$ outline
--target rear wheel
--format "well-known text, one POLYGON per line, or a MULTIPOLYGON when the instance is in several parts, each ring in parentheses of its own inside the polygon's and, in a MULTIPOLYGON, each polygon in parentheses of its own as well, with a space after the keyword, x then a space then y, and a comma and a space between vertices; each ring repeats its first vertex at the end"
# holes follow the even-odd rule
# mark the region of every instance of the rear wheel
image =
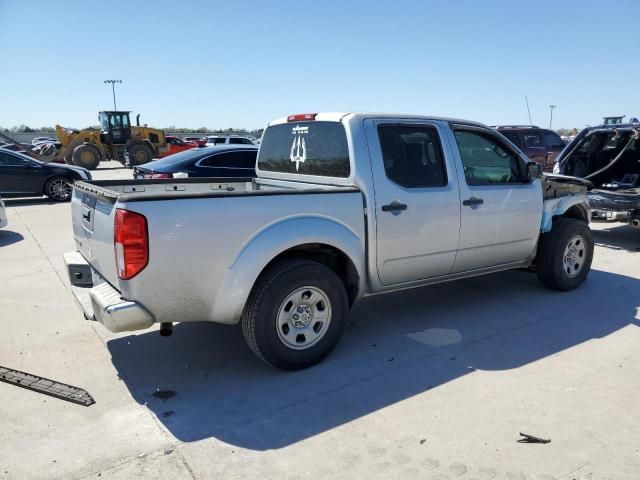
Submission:
POLYGON ((131 165, 135 166, 143 164, 149 162, 154 159, 154 154, 151 148, 147 145, 138 143, 127 147, 127 150, 131 164, 131 165))
POLYGON ((551 231, 542 235, 539 248, 537 262, 537 270, 539 278, 544 285, 552 289, 566 291, 577 288, 586 278, 589 272, 593 255, 593 243, 591 231, 585 221, 572 218, 559 218, 554 223, 551 231))
POLYGON ((99 151, 94 145, 84 144, 76 147, 73 151, 71 158, 72 164, 91 170, 95 170, 98 166, 101 160, 101 156, 99 151))
POLYGON ((275 265, 259 279, 251 294, 243 313, 242 328, 244 336, 251 350, 263 361, 273 366, 288 370, 295 370, 305 368, 320 362, 335 348, 344 331, 348 306, 347 295, 342 281, 331 269, 319 263, 307 260, 290 260, 275 265))
POLYGON ((44 194, 53 200, 59 202, 69 201, 72 193, 72 181, 65 177, 53 177, 46 182, 44 189, 44 194))

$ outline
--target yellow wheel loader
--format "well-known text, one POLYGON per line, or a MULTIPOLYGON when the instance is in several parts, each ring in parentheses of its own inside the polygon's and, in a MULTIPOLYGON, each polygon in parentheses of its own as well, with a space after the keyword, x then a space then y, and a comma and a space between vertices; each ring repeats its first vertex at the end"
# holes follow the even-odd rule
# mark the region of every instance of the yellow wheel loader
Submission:
POLYGON ((129 111, 101 111, 99 115, 100 129, 87 129, 80 131, 70 131, 56 124, 56 132, 62 147, 56 156, 69 164, 79 166, 92 170, 98 167, 101 160, 114 160, 129 166, 133 166, 148 162, 168 150, 164 132, 158 129, 139 126, 139 114, 135 126, 130 125, 129 111))

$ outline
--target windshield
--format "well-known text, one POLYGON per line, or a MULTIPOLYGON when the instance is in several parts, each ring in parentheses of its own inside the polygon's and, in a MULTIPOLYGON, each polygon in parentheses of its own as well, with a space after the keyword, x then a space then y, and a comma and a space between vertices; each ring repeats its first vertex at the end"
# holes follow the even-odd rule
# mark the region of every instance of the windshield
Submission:
POLYGON ((257 163, 258 169, 265 171, 342 178, 347 178, 350 174, 350 165, 346 134, 344 127, 340 122, 311 121, 281 124, 269 127, 264 134, 257 163))

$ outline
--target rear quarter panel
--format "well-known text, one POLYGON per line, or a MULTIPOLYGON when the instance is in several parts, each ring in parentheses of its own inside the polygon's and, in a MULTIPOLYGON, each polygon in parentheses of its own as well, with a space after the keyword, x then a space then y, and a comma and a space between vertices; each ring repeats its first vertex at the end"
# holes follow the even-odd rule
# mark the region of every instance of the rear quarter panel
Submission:
POLYGON ((148 267, 130 281, 119 281, 119 286, 124 298, 135 300, 147 308, 154 316, 157 322, 212 321, 223 323, 237 323, 247 298, 257 278, 267 264, 280 253, 294 246, 309 243, 326 243, 342 250, 351 258, 364 281, 365 244, 363 202, 361 192, 343 192, 337 193, 254 195, 199 199, 174 199, 170 201, 145 201, 122 204, 121 207, 147 216, 150 247, 148 267))

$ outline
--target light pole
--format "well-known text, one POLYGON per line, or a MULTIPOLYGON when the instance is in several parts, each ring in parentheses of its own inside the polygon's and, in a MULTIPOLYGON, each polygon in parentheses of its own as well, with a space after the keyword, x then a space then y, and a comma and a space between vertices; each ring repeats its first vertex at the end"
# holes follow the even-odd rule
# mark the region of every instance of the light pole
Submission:
POLYGON ((104 80, 104 83, 107 84, 111 84, 112 86, 112 90, 114 106, 114 111, 117 111, 116 103, 115 88, 115 84, 118 83, 122 84, 122 80, 104 80))
POLYGON ((556 108, 556 105, 551 105, 549 106, 550 110, 550 117, 549 128, 551 131, 552 125, 553 113, 553 109, 556 108))

